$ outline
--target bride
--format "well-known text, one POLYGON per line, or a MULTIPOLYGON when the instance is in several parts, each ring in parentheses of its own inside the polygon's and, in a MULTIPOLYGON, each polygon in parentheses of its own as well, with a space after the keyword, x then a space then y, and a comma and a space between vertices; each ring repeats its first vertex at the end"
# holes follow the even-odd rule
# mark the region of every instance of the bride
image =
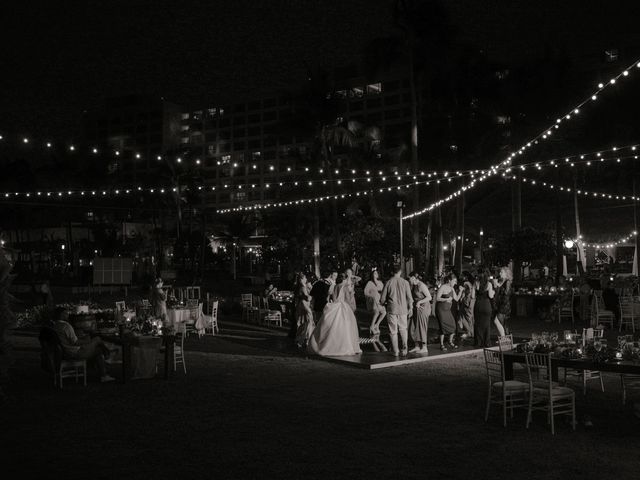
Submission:
POLYGON ((334 296, 335 301, 326 305, 309 341, 307 349, 311 353, 324 356, 344 356, 362 353, 359 344, 359 332, 354 312, 348 301, 348 290, 349 282, 343 281, 335 286, 334 296))

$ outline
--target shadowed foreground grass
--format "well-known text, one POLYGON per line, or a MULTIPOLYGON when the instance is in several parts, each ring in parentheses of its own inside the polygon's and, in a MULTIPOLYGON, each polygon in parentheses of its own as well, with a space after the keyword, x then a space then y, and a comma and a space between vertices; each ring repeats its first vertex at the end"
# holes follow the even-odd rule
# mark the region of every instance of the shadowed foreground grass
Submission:
POLYGON ((159 379, 101 385, 92 381, 86 389, 71 383, 62 391, 55 391, 40 369, 36 352, 18 351, 10 402, 4 405, 1 442, 7 478, 52 474, 56 478, 232 478, 404 478, 508 478, 547 479, 634 478, 640 467, 638 429, 640 422, 621 403, 617 376, 606 377, 607 392, 603 394, 593 384, 585 400, 577 394, 579 416, 588 413, 595 426, 587 430, 581 424, 575 433, 560 419, 556 437, 552 437, 542 414, 534 418, 534 425, 527 432, 521 411, 505 430, 496 411, 487 425, 483 419, 485 389, 483 364, 479 357, 470 356, 378 371, 365 371, 297 357, 273 356, 267 351, 209 338, 215 353, 187 352, 188 376, 178 373, 169 381, 159 379))

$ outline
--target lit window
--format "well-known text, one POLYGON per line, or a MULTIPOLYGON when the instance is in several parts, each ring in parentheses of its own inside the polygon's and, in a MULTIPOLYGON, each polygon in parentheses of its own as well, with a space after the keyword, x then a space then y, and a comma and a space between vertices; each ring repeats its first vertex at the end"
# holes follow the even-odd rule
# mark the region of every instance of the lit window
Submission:
POLYGON ((510 123, 510 116, 497 116, 497 123, 505 125, 510 123))
POLYGON ((259 151, 254 151, 256 152, 252 152, 252 155, 253 159, 260 159, 261 155, 261 152, 259 151))
POLYGON ((221 157, 221 161, 223 164, 227 164, 230 163, 231 159, 231 156, 229 155, 224 155, 221 157))
POLYGON ((208 108, 207 111, 208 116, 212 118, 216 116, 217 114, 217 108, 213 107, 215 108, 208 108))
POLYGON ((190 117, 189 113, 182 113, 181 115, 181 119, 184 120, 188 120, 190 117))
POLYGON ((193 112, 192 117, 195 120, 200 120, 202 117, 202 110, 193 112))
POLYGON ((382 84, 380 83, 376 83, 372 84, 368 84, 366 88, 367 94, 380 94, 382 91, 382 84))

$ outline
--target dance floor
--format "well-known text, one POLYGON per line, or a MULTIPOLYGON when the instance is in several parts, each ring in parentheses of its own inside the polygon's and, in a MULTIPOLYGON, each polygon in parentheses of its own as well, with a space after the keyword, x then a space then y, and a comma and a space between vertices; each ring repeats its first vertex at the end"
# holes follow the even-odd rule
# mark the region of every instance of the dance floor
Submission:
MULTIPOLYGON (((351 367, 372 370, 426 362, 473 354, 480 354, 482 350, 472 346, 471 342, 467 340, 458 349, 442 352, 438 343, 429 343, 429 355, 411 353, 406 356, 395 357, 389 352, 375 352, 373 346, 368 344, 362 345, 363 353, 359 355, 332 357, 326 357, 310 355, 296 348, 291 340, 287 338, 285 329, 269 329, 253 325, 234 322, 223 326, 221 333, 215 337, 233 343, 237 343, 259 349, 281 354, 307 357, 314 360, 326 361, 351 367)), ((383 341, 388 349, 388 335, 382 334, 383 341)), ((437 334, 436 330, 430 331, 430 338, 435 339, 437 334)), ((361 336, 365 334, 366 328, 361 325, 361 336)))

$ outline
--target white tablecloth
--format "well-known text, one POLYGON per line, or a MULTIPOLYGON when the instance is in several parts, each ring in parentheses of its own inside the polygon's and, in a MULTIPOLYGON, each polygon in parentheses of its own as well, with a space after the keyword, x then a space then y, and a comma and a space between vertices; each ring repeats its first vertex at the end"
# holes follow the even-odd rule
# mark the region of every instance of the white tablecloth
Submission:
POLYGON ((190 309, 186 308, 171 309, 167 309, 167 317, 168 323, 177 329, 178 326, 188 321, 192 321, 197 322, 202 318, 202 305, 201 302, 198 306, 198 311, 195 319, 191 319, 191 313, 190 309))

